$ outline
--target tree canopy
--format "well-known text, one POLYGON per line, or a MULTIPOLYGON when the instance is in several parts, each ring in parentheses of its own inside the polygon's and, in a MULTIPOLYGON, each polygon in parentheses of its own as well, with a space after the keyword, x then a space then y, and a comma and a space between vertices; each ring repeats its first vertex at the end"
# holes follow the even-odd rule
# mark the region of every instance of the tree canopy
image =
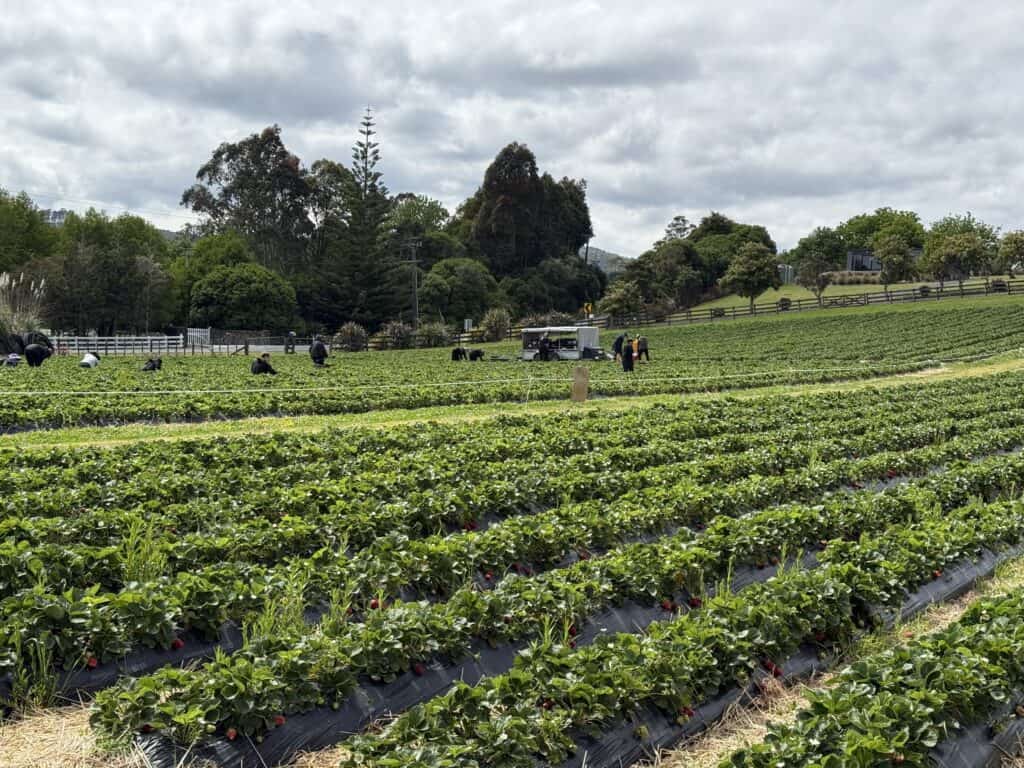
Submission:
POLYGON ((762 243, 746 242, 739 248, 722 279, 722 287, 748 298, 752 310, 756 297, 769 288, 778 288, 781 284, 781 279, 779 274, 777 258, 774 252, 762 243))

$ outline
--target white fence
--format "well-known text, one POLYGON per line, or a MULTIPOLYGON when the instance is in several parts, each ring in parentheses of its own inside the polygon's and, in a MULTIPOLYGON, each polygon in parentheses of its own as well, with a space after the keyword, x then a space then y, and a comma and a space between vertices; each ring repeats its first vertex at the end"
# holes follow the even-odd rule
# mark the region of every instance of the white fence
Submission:
POLYGON ((74 354, 83 354, 88 351, 95 352, 101 356, 165 354, 182 354, 188 351, 185 336, 162 336, 113 336, 109 337, 91 336, 56 336, 51 339, 59 353, 74 354))

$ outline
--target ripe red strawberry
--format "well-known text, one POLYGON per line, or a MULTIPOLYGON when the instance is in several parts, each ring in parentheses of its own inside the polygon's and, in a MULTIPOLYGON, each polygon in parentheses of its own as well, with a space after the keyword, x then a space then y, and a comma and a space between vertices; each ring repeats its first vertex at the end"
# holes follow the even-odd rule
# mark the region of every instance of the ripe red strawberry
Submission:
POLYGON ((661 608, 665 611, 673 611, 674 605, 672 601, 666 598, 661 601, 661 608))
POLYGON ((97 658, 93 656, 89 656, 86 661, 86 665, 89 669, 93 669, 97 668, 99 662, 97 658))
POLYGON ((937 569, 932 572, 933 579, 937 579, 941 578, 942 574, 942 570, 937 569))
POLYGON ((755 563, 755 567, 760 570, 765 568, 765 562, 763 561, 758 561, 755 563))
POLYGON ((577 636, 578 632, 578 631, 574 625, 570 625, 568 632, 571 637, 573 637, 577 636))
POLYGON ((681 715, 691 719, 695 715, 695 711, 691 707, 687 706, 682 706, 679 711, 681 715))
POLYGON ((285 725, 286 719, 284 715, 279 714, 274 717, 274 722, 275 726, 279 727, 285 725))
POLYGON ((232 727, 226 730, 226 736, 229 741, 233 741, 237 738, 238 734, 236 729, 232 727))
POLYGON ((547 699, 543 701, 541 706, 546 710, 553 709, 554 703, 551 699, 547 699))
POLYGON ((898 476, 898 473, 896 469, 890 468, 886 473, 888 478, 892 479, 898 476))
POLYGON ((777 557, 773 556, 770 560, 771 565, 775 566, 779 565, 780 561, 781 560, 777 557))
POLYGON ((148 723, 141 725, 140 731, 144 734, 148 734, 153 732, 153 726, 148 723))
POLYGON ((412 670, 416 676, 422 676, 426 670, 425 666, 421 663, 418 662, 413 665, 412 670))
POLYGON ((773 675, 773 677, 782 677, 782 669, 769 659, 765 659, 763 663, 764 668, 773 675))
POLYGON ((493 572, 489 571, 487 571, 484 575, 485 580, 488 581, 492 581, 493 579, 493 572))
POLYGON ((815 641, 820 643, 825 641, 827 635, 823 632, 817 631, 814 636, 815 641))
POLYGON ((580 560, 584 561, 589 560, 591 556, 589 552, 584 549, 580 549, 577 554, 580 560))
POLYGON ((521 573, 521 567, 519 563, 518 562, 514 562, 511 567, 513 571, 517 573, 521 573))
POLYGON ((569 646, 571 649, 575 649, 577 647, 577 643, 575 639, 571 640, 570 639, 569 646))
POLYGON ((377 610, 380 606, 380 602, 377 598, 373 598, 370 602, 369 606, 371 610, 377 610))
POLYGON ((173 650, 181 650, 185 645, 184 641, 180 638, 175 638, 170 645, 173 650))
POLYGON ((698 597, 691 597, 689 601, 690 608, 700 608, 702 605, 702 599, 698 597))

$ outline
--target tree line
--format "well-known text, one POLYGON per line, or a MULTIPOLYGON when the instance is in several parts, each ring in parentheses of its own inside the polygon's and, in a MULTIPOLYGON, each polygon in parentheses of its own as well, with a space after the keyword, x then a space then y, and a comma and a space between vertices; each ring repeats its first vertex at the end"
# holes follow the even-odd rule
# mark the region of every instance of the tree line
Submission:
POLYGON ((499 306, 513 317, 554 311, 571 313, 602 296, 607 280, 603 272, 583 261, 578 252, 593 235, 584 181, 541 172, 530 148, 517 142, 503 148, 488 167, 478 190, 451 214, 439 201, 414 193, 390 194, 379 169, 381 155, 372 114, 367 110, 348 164, 322 158, 307 166, 286 147, 276 124, 237 142, 222 143, 196 173, 196 183, 184 191, 180 202, 200 218, 171 240, 136 215, 109 217, 95 210, 68 216, 60 228, 49 227, 26 195, 0 194, 0 251, 0 272, 21 270, 46 281, 44 319, 53 329, 106 332, 159 329, 167 324, 323 332, 353 321, 373 331, 388 321, 434 321, 454 325, 499 306), (419 317, 413 318, 414 298, 418 300, 419 317))
POLYGON ((195 183, 183 192, 181 201, 200 221, 169 238, 141 218, 127 214, 112 218, 95 210, 68 215, 61 227, 50 226, 26 194, 12 195, 0 189, 0 271, 20 275, 10 286, 27 285, 42 295, 40 322, 55 330, 109 334, 126 331, 150 332, 173 326, 332 332, 348 322, 375 332, 391 321, 459 326, 465 317, 479 322, 489 311, 507 319, 555 313, 575 315, 587 304, 614 315, 669 313, 731 291, 753 300, 766 289, 780 286, 780 262, 794 266, 798 281, 820 298, 852 252, 873 255, 881 265, 879 280, 887 284, 920 276, 941 281, 1006 271, 1024 262, 1024 232, 1001 233, 970 214, 946 216, 926 229, 915 212, 882 208, 852 217, 834 227, 818 227, 781 255, 765 226, 738 222, 714 210, 695 224, 678 215, 645 253, 627 262, 613 280, 579 254, 593 235, 585 181, 542 172, 532 151, 520 142, 503 147, 485 170, 479 188, 452 213, 429 196, 407 192, 391 195, 380 170, 381 150, 369 109, 362 120, 348 164, 322 157, 308 166, 285 146, 279 126, 218 146, 197 171, 195 183))
POLYGON ((764 291, 781 286, 780 265, 794 267, 797 283, 811 291, 820 302, 825 291, 846 267, 849 254, 862 261, 873 257, 878 263, 878 280, 887 289, 892 283, 920 278, 938 281, 954 280, 962 283, 967 277, 1010 273, 1024 269, 1024 230, 1004 233, 970 214, 951 214, 925 227, 916 213, 884 207, 849 218, 835 227, 817 227, 790 250, 780 254, 764 226, 740 224, 714 211, 695 227, 683 215, 673 218, 662 237, 637 259, 630 261, 609 288, 600 309, 616 315, 630 315, 645 311, 658 316, 728 292, 748 298, 751 306, 764 291))

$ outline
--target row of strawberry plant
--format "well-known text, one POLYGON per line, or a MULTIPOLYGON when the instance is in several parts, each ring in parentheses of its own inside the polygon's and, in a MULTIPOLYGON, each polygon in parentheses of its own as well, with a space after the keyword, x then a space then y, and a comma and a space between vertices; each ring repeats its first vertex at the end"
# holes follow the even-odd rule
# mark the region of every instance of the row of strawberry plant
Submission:
MULTIPOLYGON (((557 561, 573 548, 605 546, 622 538, 645 518, 650 522, 650 511, 644 510, 614 526, 615 518, 586 510, 583 519, 600 527, 595 533, 581 529, 576 511, 566 514, 543 513, 535 518, 513 518, 480 536, 471 534, 453 546, 435 536, 421 543, 408 541, 400 532, 372 539, 368 547, 355 555, 352 571, 366 574, 366 580, 379 579, 380 562, 399 580, 395 587, 407 586, 435 593, 443 584, 415 582, 415 574, 451 586, 479 567, 492 570, 502 565, 492 554, 500 550, 506 564, 521 559, 551 562, 551 555, 541 556, 541 551, 558 552, 557 561), (510 541, 510 528, 518 534, 510 541), (462 565, 454 570, 443 566, 462 565)), ((802 444, 795 440, 781 448, 759 450, 737 455, 716 455, 704 461, 671 465, 659 473, 637 472, 636 481, 646 487, 669 482, 690 476, 703 481, 726 482, 750 474, 773 474, 815 459, 822 462, 853 454, 871 453, 881 448, 896 449, 925 444, 955 434, 964 434, 1024 421, 1024 410, 983 417, 966 423, 945 422, 940 426, 919 426, 897 432, 890 426, 846 440, 825 441, 831 430, 817 432, 815 442, 802 444)), ((349 535, 337 513, 286 516, 273 522, 260 518, 242 523, 228 522, 157 545, 172 572, 227 560, 272 563, 288 556, 307 556, 331 542, 346 541, 349 535)), ((43 583, 57 590, 93 584, 116 590, 126 584, 122 547, 89 543, 67 546, 39 541, 32 527, 38 525, 52 538, 54 527, 34 519, 19 528, 17 539, 0 544, 0 596, 7 596, 31 584, 43 583)), ((617 493, 618 479, 608 474, 609 484, 572 470, 571 462, 561 473, 539 472, 539 477, 575 477, 577 481, 567 488, 563 478, 558 487, 563 501, 585 496, 600 498, 617 493)), ((633 469, 653 455, 660 460, 673 455, 670 447, 632 456, 629 464, 620 452, 619 469, 633 469)), ((554 500, 551 496, 527 501, 534 506, 554 500)), ((73 532, 66 526, 59 529, 62 538, 73 532)), ((380 586, 390 588, 394 577, 380 586)), ((660 526, 677 521, 662 519, 660 526)), ((459 505, 442 502, 442 508, 459 505)))
MULTIPOLYGON (((26 389, 23 396, 4 393, 9 406, 0 412, 0 427, 119 422, 143 419, 189 419, 276 413, 331 413, 385 408, 564 397, 567 385, 560 381, 534 381, 519 365, 489 364, 472 367, 452 365, 437 350, 372 355, 358 365, 309 371, 307 361, 281 360, 285 375, 254 383, 245 366, 235 359, 176 359, 156 378, 124 370, 135 362, 111 360, 85 382, 71 360, 55 360, 40 370, 21 370, 9 378, 9 390, 26 389), (47 386, 53 389, 135 389, 139 394, 43 399, 29 394, 47 386), (182 395, 146 394, 146 389, 183 389, 182 395), (310 392, 277 391, 307 386, 310 392), (201 392, 228 388, 239 392, 201 392)), ((592 363, 594 391, 606 393, 641 393, 755 386, 773 382, 815 381, 869 376, 922 367, 921 358, 937 359, 1019 348, 1022 340, 1018 304, 997 301, 984 304, 966 302, 964 307, 915 307, 908 311, 867 309, 838 323, 827 317, 785 317, 694 328, 651 329, 648 333, 659 361, 629 377, 608 364, 592 363), (892 342, 881 347, 876 340, 887 333, 892 342), (668 381, 671 374, 696 380, 668 381), (719 352, 714 360, 705 351, 711 347, 719 352)))
MULTIPOLYGON (((472 434, 458 428, 433 429, 440 437, 421 447, 404 440, 377 438, 390 432, 349 430, 302 438, 283 436, 262 439, 190 441, 155 447, 120 449, 53 451, 45 453, 46 474, 27 471, 10 458, 0 480, 9 483, 2 496, 9 514, 19 507, 19 477, 33 481, 42 492, 25 497, 23 507, 34 515, 62 515, 68 507, 127 505, 143 502, 169 504, 200 496, 211 498, 234 496, 250 487, 291 485, 310 479, 345 478, 368 472, 393 469, 396 455, 404 457, 404 476, 430 471, 444 475, 442 468, 546 455, 602 454, 612 447, 641 445, 652 434, 674 441, 726 435, 759 434, 808 422, 895 418, 907 416, 899 406, 910 404, 924 416, 928 403, 957 417, 978 414, 981 398, 999 391, 993 385, 982 390, 958 386, 956 400, 943 396, 945 392, 912 391, 886 406, 878 393, 767 401, 768 410, 735 403, 644 409, 642 420, 635 412, 576 419, 550 417, 533 428, 508 418, 474 426, 472 434), (154 477, 153 468, 171 465, 177 470, 154 477), (502 446, 496 450, 481 456, 482 446, 502 446), (963 397, 972 403, 965 415, 963 397), (743 409, 758 412, 753 420, 743 409), (608 424, 614 425, 617 431, 607 434, 608 424), (237 473, 239 464, 251 471, 237 473), (51 466, 65 467, 55 473, 51 466)), ((1017 391, 1003 386, 1004 393, 1017 391)))
MULTIPOLYGON (((378 554, 384 553, 393 577, 410 579, 409 574, 442 574, 448 586, 479 565, 493 570, 503 564, 492 559, 494 541, 509 562, 524 558, 538 561, 537 532, 563 557, 570 549, 570 539, 564 534, 551 543, 552 529, 544 530, 554 517, 562 532, 575 534, 576 547, 587 547, 590 537, 576 525, 565 529, 565 515, 544 515, 536 520, 512 520, 495 536, 471 537, 463 547, 437 546, 437 536, 421 546, 401 540, 402 521, 377 509, 372 530, 359 540, 370 546, 354 570, 375 573, 378 554), (395 568, 396 556, 410 550, 411 568, 395 568), (453 574, 437 566, 460 562, 465 566, 453 574), (519 528, 518 544, 504 534, 508 528, 519 528), (390 529, 400 533, 378 538, 375 532, 390 529), (442 562, 430 562, 430 553, 439 553, 442 562), (396 536, 402 546, 396 551, 396 536)), ((773 474, 807 462, 812 457, 820 462, 887 449, 903 449, 926 444, 953 434, 967 434, 995 427, 1022 423, 1023 411, 1009 411, 960 423, 947 421, 939 425, 899 430, 887 425, 879 434, 869 433, 847 440, 824 441, 831 430, 817 433, 818 442, 773 450, 758 450, 747 460, 745 455, 720 456, 691 464, 671 465, 661 470, 637 473, 636 480, 646 490, 658 485, 680 491, 679 476, 694 475, 700 480, 723 482, 748 474, 773 474)), ((213 526, 159 546, 172 571, 227 560, 272 563, 291 555, 308 555, 327 544, 349 540, 353 529, 344 524, 355 517, 358 525, 370 519, 369 509, 339 514, 334 512, 285 517, 272 521, 259 518, 242 524, 224 520, 225 534, 213 526)), ((18 538, 0 546, 0 596, 9 595, 31 583, 42 582, 57 590, 97 583, 108 589, 123 587, 124 571, 121 548, 89 542, 70 547, 33 541, 31 526, 38 525, 51 534, 54 527, 33 519, 18 529, 18 538)), ((558 474, 541 471, 539 478, 558 477, 555 488, 564 500, 614 496, 619 490, 615 475, 592 477, 568 471, 558 474), (564 478, 576 477, 571 486, 564 478)), ((671 445, 637 453, 631 459, 636 465, 674 458, 671 445)), ((465 516, 465 505, 436 494, 430 500, 443 510, 454 508, 465 516)), ((553 494, 532 497, 517 490, 520 502, 535 506, 556 500, 553 494)), ((606 538, 619 538, 630 529, 629 520, 615 531, 602 524, 606 538)), ((437 591, 439 585, 410 583, 411 587, 437 591)), ((71 532, 65 525, 58 530, 63 536, 71 532)), ((588 546, 601 546, 604 541, 590 541, 588 546)), ((672 517, 661 524, 678 522, 672 517)), ((651 516, 641 511, 640 520, 651 516)), ((79 518, 71 527, 84 524, 79 518)))
POLYGON ((167 669, 141 681, 129 681, 99 698, 107 719, 126 719, 138 726, 151 720, 152 710, 136 708, 150 700, 138 691, 159 691, 165 712, 178 716, 198 706, 216 706, 215 722, 230 723, 239 715, 231 701, 216 701, 209 696, 219 676, 230 676, 232 669, 283 669, 296 660, 296 651, 316 655, 317 664, 328 664, 337 676, 344 667, 346 685, 333 690, 312 679, 262 675, 278 694, 282 685, 288 689, 286 712, 300 711, 327 700, 340 701, 360 674, 389 678, 434 656, 458 658, 469 650, 475 636, 497 644, 539 635, 548 623, 579 627, 586 617, 623 600, 650 602, 662 599, 667 616, 676 608, 676 599, 688 587, 697 606, 700 585, 722 579, 736 564, 776 562, 787 551, 839 535, 855 536, 864 531, 879 531, 898 522, 916 518, 922 509, 951 509, 968 491, 990 493, 1017 486, 1024 477, 1024 461, 996 459, 964 469, 952 482, 927 484, 890 494, 858 494, 833 500, 822 507, 772 509, 735 521, 718 519, 700 539, 688 531, 649 545, 637 545, 532 579, 512 578, 490 593, 463 590, 445 606, 410 604, 381 605, 366 616, 363 624, 333 620, 322 626, 319 634, 297 638, 269 638, 229 659, 220 659, 200 674, 167 669))
POLYGON ((861 660, 844 670, 826 690, 808 693, 809 704, 799 712, 793 725, 772 725, 763 743, 734 753, 723 764, 723 768, 798 768, 802 766, 888 765, 931 766, 930 754, 938 743, 970 725, 984 721, 1013 698, 1024 684, 1024 595, 1017 593, 974 603, 958 622, 941 631, 861 660))
POLYGON ((785 673, 778 663, 804 643, 829 647, 850 639, 864 615, 856 606, 882 594, 898 605, 908 590, 940 576, 943 565, 972 557, 984 548, 1019 542, 1024 532, 1024 506, 1003 504, 967 507, 952 515, 934 514, 852 545, 832 563, 813 571, 788 573, 735 595, 717 595, 703 609, 651 628, 644 636, 620 635, 574 650, 566 632, 538 642, 518 658, 515 669, 506 675, 485 679, 475 687, 458 684, 452 692, 408 712, 380 732, 349 741, 350 755, 342 765, 365 766, 491 765, 495 768, 533 766, 538 755, 550 766, 574 754, 577 737, 599 732, 648 702, 685 720, 693 708, 729 686, 746 680, 754 669, 762 666, 778 676, 785 673), (884 547, 890 559, 874 558, 871 554, 884 547))
MULTIPOLYGON (((45 640, 55 661, 69 666, 91 658, 101 662, 112 661, 139 646, 167 647, 177 634, 189 628, 212 637, 226 618, 240 619, 264 607, 297 573, 309 573, 308 598, 324 597, 351 578, 366 591, 355 595, 355 606, 376 615, 372 607, 383 595, 349 568, 349 561, 324 551, 311 560, 302 559, 275 569, 242 563, 223 564, 194 572, 180 572, 173 578, 131 586, 118 593, 102 593, 97 587, 56 592, 37 586, 0 602, 6 637, 0 648, 13 649, 15 632, 45 640)), ((845 482, 887 475, 898 465, 901 472, 922 471, 951 459, 982 455, 1024 442, 1024 428, 986 433, 974 438, 955 438, 946 443, 909 452, 885 453, 852 462, 841 460, 773 478, 759 476, 725 487, 692 486, 661 489, 650 487, 636 491, 636 501, 643 502, 639 516, 646 510, 659 509, 676 515, 677 522, 706 520, 709 513, 731 515, 796 498, 817 499, 825 489, 845 482)), ((415 608, 443 615, 451 605, 415 608)), ((505 592, 497 591, 480 599, 497 604, 505 592)), ((515 563, 498 562, 499 574, 515 569, 515 563)), ((464 617, 452 615, 444 621, 468 626, 464 617)), ((442 549, 440 568, 454 560, 442 549)), ((460 597, 468 590, 456 591, 453 608, 457 611, 460 597)), ((488 628, 486 618, 478 618, 475 623, 488 628)), ((423 561, 412 563, 422 569, 423 561)))

